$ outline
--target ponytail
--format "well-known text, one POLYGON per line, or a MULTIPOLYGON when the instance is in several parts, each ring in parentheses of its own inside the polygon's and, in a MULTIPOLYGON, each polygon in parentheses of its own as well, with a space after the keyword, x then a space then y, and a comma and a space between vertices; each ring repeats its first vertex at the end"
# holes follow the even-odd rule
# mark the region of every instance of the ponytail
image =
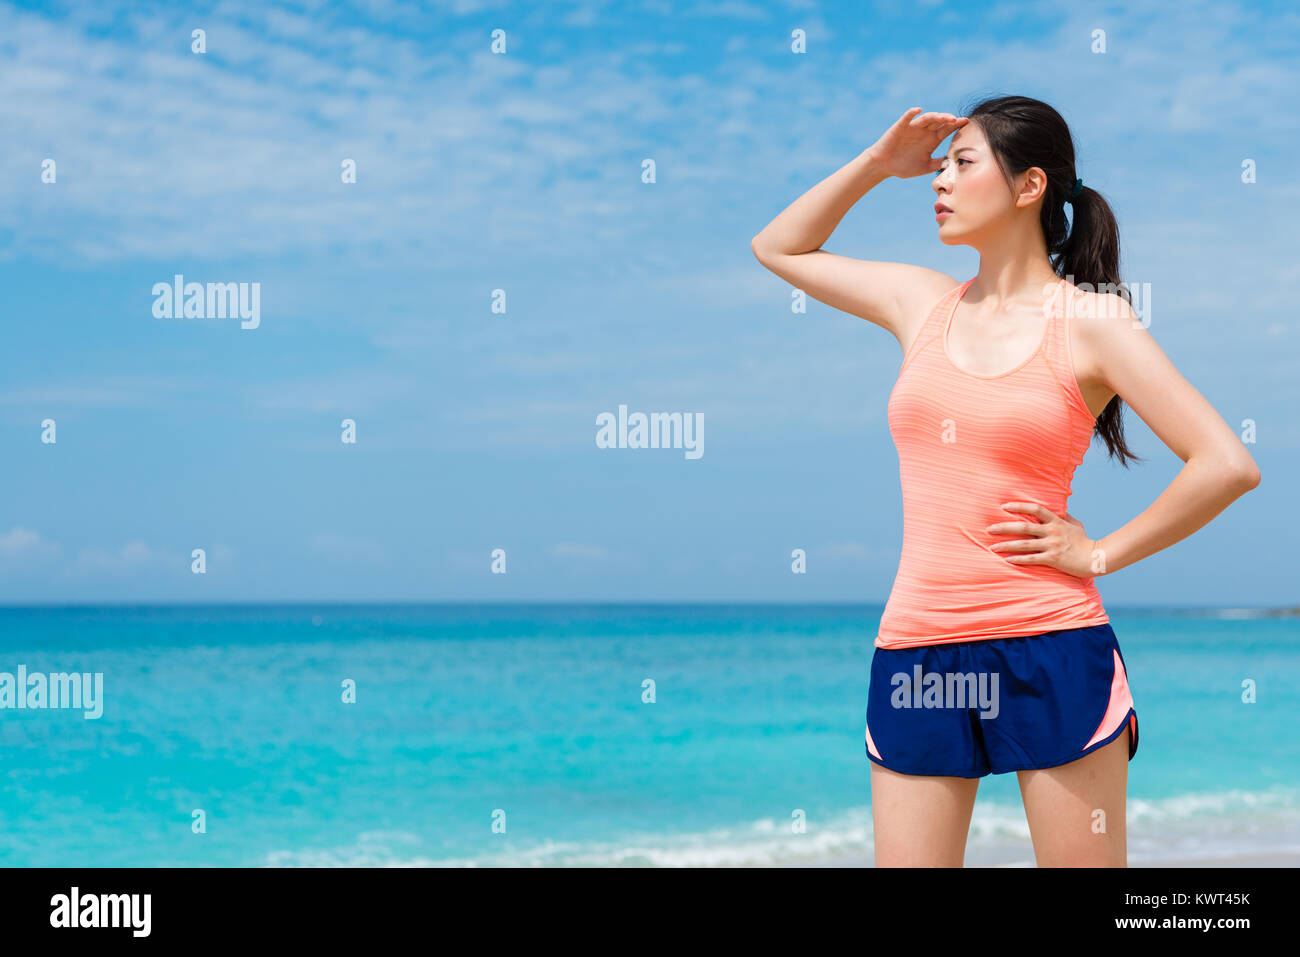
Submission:
MULTIPOLYGON (((1097 292, 1113 292, 1131 304, 1131 294, 1121 282, 1119 274, 1119 237, 1118 224, 1109 205, 1100 193, 1084 185, 1071 204, 1072 213, 1067 231, 1065 223, 1065 192, 1050 189, 1042 207, 1044 232, 1055 271, 1075 284, 1087 283, 1097 292)), ((1122 400, 1117 394, 1110 400, 1097 419, 1094 432, 1102 437, 1111 458, 1116 458, 1127 468, 1129 459, 1140 460, 1126 445, 1123 429, 1122 400)))

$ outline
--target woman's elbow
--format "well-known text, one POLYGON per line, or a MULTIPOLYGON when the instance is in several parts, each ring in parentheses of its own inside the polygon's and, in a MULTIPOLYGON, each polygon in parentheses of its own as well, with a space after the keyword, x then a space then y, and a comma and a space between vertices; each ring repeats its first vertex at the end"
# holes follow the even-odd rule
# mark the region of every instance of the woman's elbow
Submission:
POLYGON ((1251 456, 1247 455, 1245 457, 1234 462, 1230 472, 1233 484, 1240 489, 1242 493, 1252 490, 1260 484, 1261 472, 1251 456))

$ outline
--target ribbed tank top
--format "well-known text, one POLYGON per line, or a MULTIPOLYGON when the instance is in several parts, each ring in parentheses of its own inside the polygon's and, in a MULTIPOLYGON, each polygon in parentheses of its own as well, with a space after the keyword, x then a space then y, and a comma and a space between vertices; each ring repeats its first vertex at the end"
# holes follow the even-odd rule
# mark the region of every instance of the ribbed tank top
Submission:
POLYGON ((935 304, 905 357, 888 402, 888 426, 898 451, 903 507, 903 540, 898 569, 874 646, 888 648, 1023 636, 1109 622, 1094 582, 1046 565, 1010 563, 990 546, 1019 536, 985 532, 987 526, 1001 522, 1037 521, 1032 515, 1004 511, 1001 504, 1014 501, 1038 503, 1061 517, 1066 513, 1074 472, 1089 447, 1095 423, 1076 382, 1069 343, 1070 303, 1078 289, 1062 278, 1051 296, 1048 321, 1038 349, 1014 370, 989 376, 963 371, 950 359, 946 343, 953 316, 973 278, 953 288, 935 304))

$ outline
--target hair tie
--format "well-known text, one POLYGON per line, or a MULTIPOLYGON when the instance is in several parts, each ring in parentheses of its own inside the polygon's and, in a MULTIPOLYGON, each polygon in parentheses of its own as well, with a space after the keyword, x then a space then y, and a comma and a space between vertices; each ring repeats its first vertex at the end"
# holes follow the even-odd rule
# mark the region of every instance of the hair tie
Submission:
POLYGON ((1082 189, 1083 183, 1082 179, 1076 179, 1072 188, 1067 198, 1067 202, 1073 202, 1078 196, 1082 189))

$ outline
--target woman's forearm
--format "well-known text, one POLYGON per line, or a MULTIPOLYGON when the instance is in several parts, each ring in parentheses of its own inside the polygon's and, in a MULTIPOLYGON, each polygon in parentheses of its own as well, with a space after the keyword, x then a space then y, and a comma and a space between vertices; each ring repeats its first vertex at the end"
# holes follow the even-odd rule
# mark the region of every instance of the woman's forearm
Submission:
POLYGON ((1130 565, 1187 537, 1208 523, 1236 499, 1260 483, 1258 469, 1247 459, 1248 465, 1227 463, 1222 459, 1192 456, 1166 489, 1145 511, 1123 526, 1095 543, 1093 555, 1094 574, 1104 575, 1130 565))
POLYGON ((753 250, 787 255, 796 255, 819 249, 852 206, 873 187, 888 177, 868 148, 846 165, 817 184, 793 202, 753 238, 753 250))

